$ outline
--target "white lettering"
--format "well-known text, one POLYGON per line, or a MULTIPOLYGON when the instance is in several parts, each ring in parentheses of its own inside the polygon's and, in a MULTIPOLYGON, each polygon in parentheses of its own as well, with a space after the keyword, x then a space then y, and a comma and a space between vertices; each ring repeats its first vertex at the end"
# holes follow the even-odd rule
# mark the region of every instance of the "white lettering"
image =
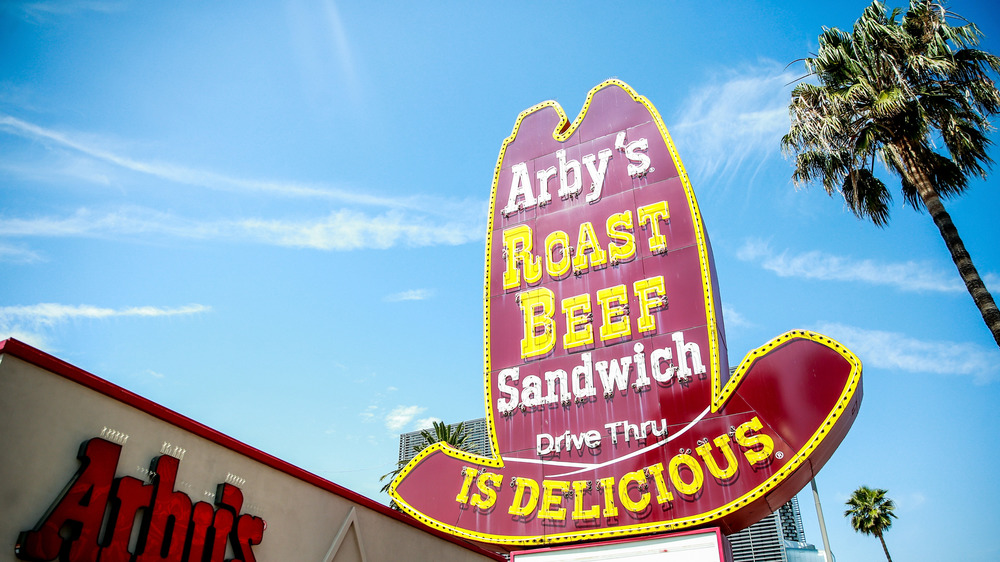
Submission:
POLYGON ((597 370, 600 377, 604 391, 604 396, 609 397, 617 390, 627 390, 629 371, 633 357, 627 356, 610 362, 610 370, 608 361, 597 361, 594 366, 597 370))
POLYGON ((573 394, 577 399, 582 400, 596 395, 596 389, 594 385, 593 372, 591 361, 591 352, 581 353, 582 365, 577 366, 572 369, 572 390, 573 394))
POLYGON ((580 162, 576 160, 566 160, 566 151, 560 148, 556 153, 558 164, 558 171, 560 183, 560 187, 558 193, 561 198, 566 198, 578 195, 582 188, 581 167, 580 162), (571 172, 573 176, 573 181, 569 182, 569 175, 571 172))
POLYGON ((520 208, 528 208, 532 207, 537 203, 532 191, 526 163, 522 162, 514 165, 511 170, 512 176, 512 182, 507 204, 503 209, 503 213, 506 215, 514 214, 520 208), (518 202, 519 197, 523 198, 523 202, 518 202))
POLYGON ((672 338, 675 343, 677 350, 678 363, 677 370, 677 375, 680 380, 684 380, 689 379, 692 375, 692 370, 688 365, 687 359, 689 354, 693 365, 693 373, 697 375, 705 373, 707 370, 701 359, 700 350, 699 346, 695 342, 690 342, 685 344, 682 332, 676 332, 672 334, 672 338))
MULTIPOLYGON (((565 199, 579 196, 583 189, 583 172, 585 168, 591 181, 590 190, 586 197, 588 204, 599 201, 603 193, 609 162, 615 152, 609 148, 603 148, 594 153, 583 155, 582 161, 568 158, 566 148, 555 151, 556 165, 537 169, 535 175, 537 186, 537 199, 532 188, 527 162, 516 163, 511 168, 511 183, 506 204, 501 211, 506 216, 531 207, 548 205, 552 199, 549 189, 549 182, 558 175, 559 185, 557 192, 560 198, 565 199)), ((629 161, 627 168, 628 174, 632 177, 642 176, 650 169, 650 158, 645 152, 648 148, 648 140, 644 138, 626 143, 624 130, 617 134, 615 145, 616 150, 624 152, 629 161)))
POLYGON ((503 394, 506 398, 502 397, 497 400, 497 409, 502 414, 513 411, 518 405, 518 388, 508 385, 508 381, 518 381, 519 377, 519 368, 517 367, 502 369, 498 375, 498 391, 503 394))
POLYGON ((650 386, 650 380, 646 373, 645 354, 643 353, 644 349, 644 345, 640 342, 636 342, 633 347, 635 354, 633 357, 636 368, 636 381, 632 384, 636 391, 642 391, 650 386))
POLYGON ((524 378, 521 396, 521 402, 527 407, 539 406, 543 403, 544 399, 542 392, 542 383, 541 378, 536 375, 529 375, 524 378))
POLYGON ((541 433, 536 436, 536 451, 539 456, 549 454, 553 448, 553 437, 549 434, 545 433, 541 433))
POLYGON ((650 167, 650 158, 644 151, 648 150, 648 141, 645 137, 629 143, 625 148, 625 155, 631 161, 626 170, 630 177, 639 177, 646 174, 650 167))
POLYGON ((569 402, 573 396, 570 394, 566 371, 559 369, 554 371, 546 372, 544 376, 547 382, 548 393, 545 399, 545 403, 552 404, 563 402, 569 402))
POLYGON ((557 174, 555 165, 546 169, 537 171, 536 176, 539 188, 539 193, 537 201, 539 206, 543 206, 547 204, 551 201, 552 197, 549 192, 548 185, 548 181, 557 174))
POLYGON ((674 376, 676 368, 671 364, 672 354, 672 350, 668 347, 657 349, 650 354, 650 361, 653 379, 661 383, 669 383, 674 376), (666 361, 670 366, 665 370, 661 370, 660 367, 666 361))
POLYGON ((541 433, 536 436, 536 453, 540 456, 574 450, 582 451, 585 447, 590 449, 600 447, 602 438, 600 433, 594 429, 576 434, 567 431, 560 435, 556 436, 546 433, 541 433))
POLYGON ((587 195, 586 200, 589 204, 599 200, 601 196, 605 179, 607 169, 608 161, 612 156, 613 152, 609 149, 601 149, 596 156, 592 154, 584 156, 583 160, 592 180, 592 189, 591 193, 587 195), (595 161, 599 162, 595 169, 595 161))
POLYGON ((611 439, 613 445, 618 445, 618 435, 624 435, 624 444, 633 441, 645 440, 651 434, 656 437, 663 437, 667 435, 667 420, 663 418, 659 420, 650 420, 637 424, 633 424, 626 420, 613 422, 609 423, 604 426, 611 439), (659 421, 661 427, 656 427, 659 421))
POLYGON ((497 376, 497 409, 500 414, 510 414, 520 407, 522 411, 539 406, 558 404, 568 406, 572 401, 579 407, 590 402, 591 398, 597 395, 594 373, 595 368, 600 379, 604 396, 609 399, 619 392, 641 392, 652 386, 652 380, 661 385, 670 385, 675 379, 684 382, 695 376, 708 372, 696 342, 685 342, 682 331, 670 334, 674 345, 653 350, 647 357, 643 342, 633 343, 634 354, 610 360, 593 362, 591 351, 578 354, 580 363, 573 367, 568 375, 564 368, 545 372, 543 376, 533 375, 519 376, 519 367, 512 367, 501 370, 497 376))

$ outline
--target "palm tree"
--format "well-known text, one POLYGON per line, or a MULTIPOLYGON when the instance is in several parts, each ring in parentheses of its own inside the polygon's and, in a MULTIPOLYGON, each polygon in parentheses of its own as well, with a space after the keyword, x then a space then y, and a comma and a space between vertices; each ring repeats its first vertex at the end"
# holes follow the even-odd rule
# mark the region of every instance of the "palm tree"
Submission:
POLYGON ((849 518, 854 530, 865 535, 874 535, 879 538, 888 561, 892 562, 882 534, 892 526, 892 519, 897 517, 893 512, 895 508, 894 501, 886 497, 887 491, 883 489, 872 489, 862 485, 852 493, 846 504, 849 508, 845 511, 844 516, 849 518))
MULTIPOLYGON (((427 447, 439 442, 443 442, 461 450, 468 450, 469 442, 471 435, 463 422, 451 426, 439 421, 434 421, 432 429, 423 429, 420 434, 422 441, 412 446, 412 453, 418 453, 427 447)), ((386 481, 380 491, 386 494, 392 481, 408 461, 399 461, 395 469, 381 476, 379 481, 386 481)))
POLYGON ((888 223, 891 193, 874 172, 876 159, 901 179, 902 198, 916 210, 926 209, 936 224, 967 287, 995 339, 1000 347, 1000 312, 981 279, 942 201, 965 192, 970 175, 984 178, 992 161, 985 152, 991 143, 986 134, 992 130, 988 118, 1000 111, 1000 93, 989 75, 1000 70, 1000 58, 975 48, 982 34, 977 27, 930 0, 911 0, 908 10, 900 20, 901 9, 888 10, 879 0, 868 6, 849 32, 827 27, 819 37, 818 53, 804 59, 807 76, 819 83, 800 82, 793 90, 790 105, 790 131, 781 139, 784 152, 795 157, 793 180, 797 186, 818 180, 830 196, 839 191, 850 211, 882 228, 888 223))
POLYGON ((421 436, 424 441, 421 445, 414 445, 414 452, 418 452, 431 445, 438 442, 444 442, 460 450, 466 450, 467 443, 471 436, 468 431, 463 422, 451 426, 436 420, 433 424, 433 432, 427 429, 421 430, 421 436))

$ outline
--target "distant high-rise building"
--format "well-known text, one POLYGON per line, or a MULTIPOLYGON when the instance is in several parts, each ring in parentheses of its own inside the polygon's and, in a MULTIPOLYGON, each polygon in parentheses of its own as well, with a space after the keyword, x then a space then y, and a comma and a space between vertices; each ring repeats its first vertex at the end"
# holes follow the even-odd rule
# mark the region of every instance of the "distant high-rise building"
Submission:
MULTIPOLYGON (((462 422, 469 436, 465 446, 468 451, 483 456, 491 456, 492 452, 485 417, 462 422)), ((424 441, 421 435, 421 430, 400 434, 399 451, 399 462, 408 461, 416 455, 417 451, 413 451, 415 445, 422 445, 424 441)), ((455 423, 448 426, 454 429, 459 423, 455 423)))
POLYGON ((808 543, 802 542, 797 543, 789 541, 785 541, 785 547, 786 557, 788 562, 812 562, 825 561, 825 552, 819 550, 813 545, 808 543))
POLYGON ((728 536, 732 549, 734 562, 802 562, 823 560, 822 556, 812 544, 807 544, 797 497, 793 497, 790 501, 760 521, 741 531, 728 536))

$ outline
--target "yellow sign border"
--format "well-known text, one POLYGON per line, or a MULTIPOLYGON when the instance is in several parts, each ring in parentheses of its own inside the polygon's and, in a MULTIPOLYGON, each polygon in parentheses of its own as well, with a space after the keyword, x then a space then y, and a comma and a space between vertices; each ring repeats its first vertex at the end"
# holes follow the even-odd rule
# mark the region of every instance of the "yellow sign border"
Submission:
POLYGON ((649 100, 618 79, 609 79, 591 89, 576 120, 571 124, 559 103, 552 100, 540 103, 520 113, 510 135, 503 141, 493 176, 486 239, 484 301, 484 382, 486 416, 493 457, 485 457, 458 450, 443 443, 434 444, 417 454, 391 482, 389 494, 400 508, 428 526, 468 539, 492 543, 523 546, 560 543, 588 539, 603 539, 680 529, 706 523, 733 512, 769 492, 805 462, 841 416, 857 390, 861 379, 861 362, 852 352, 834 340, 818 333, 802 330, 789 331, 748 353, 723 388, 719 346, 719 335, 706 236, 700 211, 687 174, 661 116, 649 100), (801 449, 776 473, 763 483, 739 498, 711 511, 694 516, 657 523, 641 523, 620 527, 530 536, 497 535, 472 531, 453 526, 429 517, 410 505, 396 493, 396 486, 425 458, 437 452, 481 466, 503 468, 504 462, 496 452, 498 448, 497 433, 492 409, 490 340, 489 327, 490 309, 492 232, 499 178, 507 148, 516 138, 523 120, 534 113, 550 107, 558 113, 559 121, 552 135, 559 143, 568 140, 584 120, 596 92, 610 86, 619 87, 649 111, 670 153, 681 180, 694 224, 698 251, 712 366, 711 377, 712 390, 711 411, 716 413, 727 403, 754 362, 774 349, 796 338, 812 340, 836 351, 851 364, 851 372, 846 385, 833 410, 801 449))

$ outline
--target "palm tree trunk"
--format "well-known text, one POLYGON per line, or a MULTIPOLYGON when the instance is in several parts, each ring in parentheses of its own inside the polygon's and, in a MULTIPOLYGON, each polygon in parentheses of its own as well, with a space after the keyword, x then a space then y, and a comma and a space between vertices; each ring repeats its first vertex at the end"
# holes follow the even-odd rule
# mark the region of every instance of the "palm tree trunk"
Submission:
POLYGON ((882 534, 878 533, 878 537, 880 541, 883 548, 885 554, 887 558, 888 562, 892 562, 891 557, 888 550, 882 534))
POLYGON ((937 227, 968 290, 999 347, 1000 347, 1000 312, 992 296, 985 286, 966 249, 950 216, 946 211, 930 175, 922 165, 910 143, 903 142, 899 151, 909 180, 916 187, 917 192, 937 227))

